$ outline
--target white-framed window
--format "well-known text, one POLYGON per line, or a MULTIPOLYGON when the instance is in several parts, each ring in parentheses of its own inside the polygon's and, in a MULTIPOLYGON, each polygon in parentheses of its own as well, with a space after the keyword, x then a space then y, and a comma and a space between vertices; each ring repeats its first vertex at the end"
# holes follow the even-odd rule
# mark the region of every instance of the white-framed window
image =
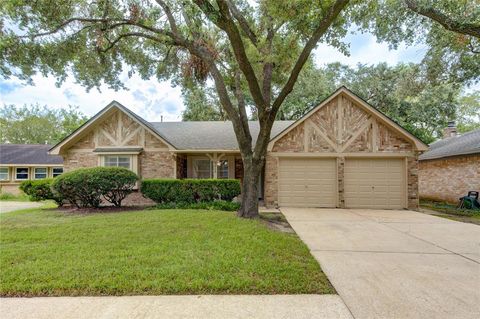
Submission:
POLYGON ((213 178, 213 168, 212 161, 208 159, 194 159, 193 161, 193 165, 194 175, 196 178, 203 179, 213 178))
POLYGON ((52 177, 56 177, 62 174, 63 172, 63 168, 61 167, 54 167, 52 170, 52 177))
POLYGON ((217 162, 217 178, 220 179, 228 179, 229 177, 229 173, 228 160, 221 160, 217 162))
POLYGON ((29 169, 26 167, 17 167, 15 173, 15 179, 20 180, 28 180, 29 176, 29 169))
POLYGON ((0 167, 0 180, 4 180, 3 181, 11 179, 9 177, 9 168, 7 167, 0 167))
POLYGON ((129 169, 131 169, 131 157, 126 155, 109 155, 104 157, 104 166, 117 167, 123 167, 129 169))
POLYGON ((194 158, 192 161, 192 168, 193 172, 192 176, 195 178, 202 179, 214 178, 223 179, 229 179, 229 170, 228 159, 220 160, 215 162, 207 158, 194 158))
POLYGON ((38 167, 34 168, 34 179, 43 179, 47 178, 48 171, 47 168, 43 167, 38 167))

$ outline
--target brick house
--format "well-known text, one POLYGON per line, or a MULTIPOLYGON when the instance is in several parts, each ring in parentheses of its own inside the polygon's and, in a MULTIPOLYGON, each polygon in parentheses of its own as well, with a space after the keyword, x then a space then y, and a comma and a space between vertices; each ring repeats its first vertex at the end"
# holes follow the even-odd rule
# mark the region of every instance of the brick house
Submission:
POLYGON ((458 199, 462 196, 467 195, 468 191, 480 191, 480 129, 472 131, 462 135, 458 135, 453 121, 445 130, 443 139, 435 142, 430 145, 430 149, 419 157, 419 189, 421 198, 454 203, 458 203, 458 199))
POLYGON ((0 192, 5 193, 18 194, 20 191, 18 187, 22 181, 29 180, 35 180, 58 176, 63 173, 63 160, 61 156, 51 155, 47 154, 52 145, 38 144, 0 144, 0 192))
MULTIPOLYGON (((402 209, 418 207, 418 154, 426 150, 427 146, 400 126, 347 89, 343 87, 297 121, 276 121, 273 127, 259 194, 267 206, 353 207, 402 209)), ((143 178, 242 178, 243 166, 231 122, 148 122, 115 101, 107 106, 69 136, 51 149, 50 154, 63 156, 66 172, 79 167, 96 166, 122 166, 130 169, 143 178)), ((258 122, 252 120, 249 124, 254 140, 259 130, 258 122)))

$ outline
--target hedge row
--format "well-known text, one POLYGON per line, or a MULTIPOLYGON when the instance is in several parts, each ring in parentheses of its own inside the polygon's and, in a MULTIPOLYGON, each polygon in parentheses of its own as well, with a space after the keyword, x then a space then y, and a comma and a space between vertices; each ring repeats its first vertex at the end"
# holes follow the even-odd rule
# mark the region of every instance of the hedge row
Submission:
POLYGON ((158 203, 183 203, 187 204, 191 203, 208 202, 212 202, 218 200, 231 201, 241 193, 240 181, 232 179, 144 179, 141 185, 141 191, 144 196, 158 203))

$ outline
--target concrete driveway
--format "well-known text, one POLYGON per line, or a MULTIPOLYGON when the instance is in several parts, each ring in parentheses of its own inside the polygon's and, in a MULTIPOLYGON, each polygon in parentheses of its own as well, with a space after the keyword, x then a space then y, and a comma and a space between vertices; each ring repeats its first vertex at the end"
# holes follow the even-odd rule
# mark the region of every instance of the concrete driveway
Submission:
POLYGON ((411 211, 283 208, 281 210, 302 240, 306 243, 355 318, 480 318, 480 226, 457 222, 411 211))
POLYGON ((35 202, 26 202, 6 201, 0 201, 0 213, 4 213, 23 209, 34 208, 39 207, 43 205, 43 203, 35 202))

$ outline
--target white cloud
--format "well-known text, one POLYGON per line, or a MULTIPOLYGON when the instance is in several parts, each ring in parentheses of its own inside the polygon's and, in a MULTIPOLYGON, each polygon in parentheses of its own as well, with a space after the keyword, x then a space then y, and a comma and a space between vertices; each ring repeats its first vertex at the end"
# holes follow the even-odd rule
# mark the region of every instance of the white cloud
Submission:
MULTIPOLYGON (((85 88, 74 82, 73 78, 69 78, 60 88, 56 87, 54 78, 37 75, 33 78, 35 86, 24 85, 18 86, 13 90, 0 93, 0 104, 14 104, 18 105, 39 103, 41 105, 47 105, 54 108, 61 108, 70 104, 79 106, 80 110, 88 116, 92 116, 113 100, 120 102, 142 117, 150 121, 160 121, 161 115, 165 121, 181 121, 181 113, 184 109, 180 88, 171 86, 169 82, 159 82, 155 80, 145 81, 138 77, 134 76, 125 83, 129 90, 115 91, 102 86, 101 92, 95 89, 86 92, 85 88)), ((0 81, 0 85, 8 85, 20 83, 18 80, 13 79, 6 81, 0 81)))
POLYGON ((426 47, 420 46, 415 46, 407 47, 402 43, 397 50, 390 50, 387 43, 377 43, 375 36, 367 34, 349 34, 346 38, 346 43, 350 44, 351 56, 345 56, 335 48, 324 43, 320 43, 313 53, 315 63, 320 66, 328 63, 339 62, 355 67, 358 63, 370 65, 385 62, 390 65, 394 65, 400 62, 420 62, 426 51, 426 47))

